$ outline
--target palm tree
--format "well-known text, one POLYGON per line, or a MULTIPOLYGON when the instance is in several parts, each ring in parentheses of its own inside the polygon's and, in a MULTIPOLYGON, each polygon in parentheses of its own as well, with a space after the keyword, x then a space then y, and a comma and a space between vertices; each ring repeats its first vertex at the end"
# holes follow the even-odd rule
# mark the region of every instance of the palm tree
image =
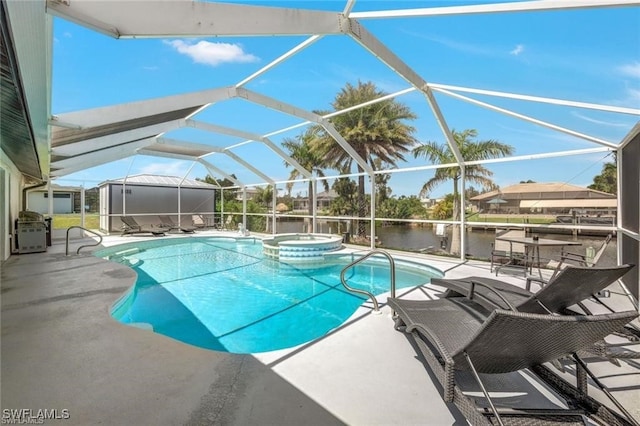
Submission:
MULTIPOLYGON (((296 139, 286 138, 282 141, 282 146, 289 151, 289 155, 295 160, 304 168, 319 177, 324 177, 324 173, 322 167, 324 163, 322 154, 317 150, 312 149, 312 142, 316 136, 317 128, 311 127, 302 134, 297 136, 296 139)), ((313 215, 313 184, 310 180, 308 184, 309 211, 309 215, 313 215)), ((301 177, 300 172, 295 168, 290 172, 289 180, 294 180, 301 177)), ((294 183, 290 182, 286 184, 289 196, 294 183)), ((322 180, 325 190, 329 191, 329 186, 326 180, 322 180)), ((285 162, 286 167, 290 167, 289 163, 285 162)))
MULTIPOLYGON (((264 209, 265 206, 268 210, 269 206, 272 206, 275 210, 275 205, 273 205, 273 201, 274 187, 270 185, 263 187, 256 187, 257 192, 253 198, 253 200, 256 204, 255 208, 259 211, 264 209)), ((252 223, 253 229, 260 229, 255 227, 260 225, 256 221, 263 222, 264 226, 264 232, 269 232, 269 216, 266 217, 252 218, 252 223)))
MULTIPOLYGON (((392 99, 387 99, 331 118, 331 123, 347 142, 368 164, 373 166, 375 159, 379 159, 385 165, 395 166, 398 160, 405 161, 403 153, 409 152, 411 147, 416 141, 413 135, 415 129, 407 124, 405 120, 412 120, 418 117, 407 106, 392 99)), ((336 96, 332 104, 333 109, 338 111, 376 99, 386 95, 371 82, 363 83, 359 81, 357 87, 348 83, 336 96)), ((326 166, 339 170, 351 170, 353 159, 324 129, 320 129, 313 148, 323 152, 326 166)), ((358 179, 358 215, 363 218, 366 214, 365 178, 362 174, 358 179)), ((364 236, 366 232, 365 222, 360 221, 357 228, 359 236, 364 236)), ((361 165, 356 165, 359 173, 364 171, 361 165)))
MULTIPOLYGON (((513 153, 513 147, 494 140, 473 141, 478 132, 474 129, 468 129, 461 132, 452 131, 455 142, 464 160, 469 161, 476 161, 504 157, 513 153)), ((437 169, 433 177, 423 184, 420 193, 420 197, 425 197, 436 187, 447 180, 453 180, 453 221, 460 220, 459 192, 458 183, 462 176, 460 167, 450 167, 437 169)), ((457 163, 456 159, 448 144, 439 144, 435 142, 429 142, 413 149, 414 158, 422 157, 435 164, 457 163)), ((466 165, 464 169, 464 180, 481 185, 485 190, 495 186, 490 177, 494 173, 480 165, 466 165)), ((456 255, 460 254, 460 237, 459 226, 454 224, 450 252, 456 255)))
POLYGON ((269 185, 265 187, 259 187, 255 190, 257 190, 255 197, 254 195, 254 200, 258 203, 268 207, 272 204, 273 200, 273 186, 269 185))

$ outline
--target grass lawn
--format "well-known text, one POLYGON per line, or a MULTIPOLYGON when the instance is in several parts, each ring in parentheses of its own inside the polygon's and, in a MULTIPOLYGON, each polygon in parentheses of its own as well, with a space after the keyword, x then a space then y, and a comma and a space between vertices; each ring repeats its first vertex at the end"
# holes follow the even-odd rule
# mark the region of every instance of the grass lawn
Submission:
MULTIPOLYGON (((72 226, 81 226, 81 214, 59 214, 53 216, 52 227, 54 229, 66 229, 72 226)), ((84 227, 88 229, 99 229, 99 214, 85 214, 85 223, 84 227)))
POLYGON ((501 216, 494 214, 488 215, 478 214, 474 214, 467 217, 467 222, 486 222, 515 223, 547 224, 554 222, 554 220, 547 217, 540 217, 525 215, 507 215, 501 216))

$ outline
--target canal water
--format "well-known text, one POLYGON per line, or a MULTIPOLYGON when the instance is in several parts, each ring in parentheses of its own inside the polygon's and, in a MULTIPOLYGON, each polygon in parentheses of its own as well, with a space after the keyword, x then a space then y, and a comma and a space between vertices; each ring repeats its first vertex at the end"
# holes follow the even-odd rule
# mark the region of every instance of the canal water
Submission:
MULTIPOLYGON (((439 249, 442 241, 441 237, 437 236, 434 229, 429 228, 400 226, 379 227, 377 234, 383 247, 413 251, 427 249, 431 251, 439 249)), ((495 229, 475 230, 467 232, 467 254, 475 258, 488 259, 491 252, 492 244, 495 239, 495 229)), ((587 247, 593 247, 596 251, 603 243, 605 236, 579 236, 574 239, 573 235, 564 234, 553 234, 535 233, 541 238, 572 241, 580 242, 580 246, 565 247, 565 250, 580 254, 585 254, 587 247)), ((617 252, 615 239, 611 239, 598 263, 602 266, 611 266, 616 265, 617 252)), ((540 259, 559 259, 561 254, 561 247, 540 247, 540 259)), ((451 232, 448 236, 449 243, 451 238, 451 232)))
MULTIPOLYGON (((378 227, 376 232, 381 248, 395 249, 409 251, 420 251, 428 253, 436 253, 441 249, 442 238, 436 235, 434 227, 416 227, 404 225, 394 225, 390 226, 378 227)), ((495 237, 495 229, 475 229, 467 233, 467 254, 473 258, 486 259, 490 257, 491 250, 495 237)), ((539 237, 560 240, 575 241, 580 242, 580 246, 565 247, 565 250, 584 255, 589 246, 598 251, 606 236, 578 236, 574 239, 573 235, 565 234, 552 234, 536 233, 539 237)), ((610 241, 598 263, 602 266, 613 266, 617 264, 617 250, 615 238, 610 241)), ((561 247, 540 247, 540 259, 559 259, 561 254, 561 247)), ((285 222, 278 224, 278 232, 303 232, 302 222, 285 222)), ((318 232, 337 232, 325 224, 321 224, 318 232)), ((447 250, 451 240, 451 232, 448 232, 447 250)))

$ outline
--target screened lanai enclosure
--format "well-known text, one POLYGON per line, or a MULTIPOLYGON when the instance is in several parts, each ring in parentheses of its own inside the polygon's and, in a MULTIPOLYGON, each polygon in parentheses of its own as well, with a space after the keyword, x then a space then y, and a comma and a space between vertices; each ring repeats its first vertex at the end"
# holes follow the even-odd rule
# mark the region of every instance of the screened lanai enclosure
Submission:
POLYGON ((213 217, 216 203, 216 188, 212 185, 203 182, 180 178, 143 175, 139 175, 100 183, 100 230, 107 232, 118 232, 122 230, 121 216, 134 216, 137 223, 146 227, 157 225, 158 215, 169 216, 174 223, 187 225, 193 223, 193 215, 204 217, 213 217))
MULTIPOLYGON (((442 249, 461 258, 476 255, 469 233, 499 226, 526 228, 527 232, 586 232, 580 223, 556 223, 534 207, 517 217, 477 209, 468 200, 475 195, 519 183, 555 183, 586 187, 612 165, 617 208, 610 224, 591 225, 587 230, 616 234, 617 261, 639 264, 639 205, 640 101, 639 2, 629 0, 405 2, 355 1, 275 2, 136 1, 126 2, 45 0, 27 2, 3 1, 3 111, 14 112, 12 132, 3 125, 2 134, 3 231, 8 237, 25 187, 46 182, 90 188, 112 179, 148 173, 207 182, 221 191, 212 212, 223 221, 229 216, 253 232, 347 232, 372 248, 383 228, 444 230, 448 239, 442 249), (320 148, 311 157, 300 148, 308 143, 320 148), (318 203, 319 194, 336 193, 336 199, 318 203), (375 117, 387 120, 381 128, 375 117)), ((155 211, 145 210, 145 214, 183 214, 179 201, 155 211)), ((3 259, 11 253, 9 238, 3 238, 3 259)), ((629 282, 638 296, 637 270, 629 282)), ((102 212, 101 220, 109 222, 111 213, 102 212)))

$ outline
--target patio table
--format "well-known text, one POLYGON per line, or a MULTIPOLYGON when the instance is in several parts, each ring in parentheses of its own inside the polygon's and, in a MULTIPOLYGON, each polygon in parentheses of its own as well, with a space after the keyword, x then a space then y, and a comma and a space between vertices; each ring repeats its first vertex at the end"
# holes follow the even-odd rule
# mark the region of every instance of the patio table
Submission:
POLYGON ((532 237, 514 237, 504 236, 495 238, 498 240, 509 242, 511 245, 515 243, 523 244, 525 248, 524 265, 524 273, 526 277, 527 270, 530 270, 533 274, 533 268, 536 264, 540 278, 542 278, 542 274, 540 266, 540 247, 544 246, 549 247, 579 246, 583 244, 577 241, 571 241, 532 237))

